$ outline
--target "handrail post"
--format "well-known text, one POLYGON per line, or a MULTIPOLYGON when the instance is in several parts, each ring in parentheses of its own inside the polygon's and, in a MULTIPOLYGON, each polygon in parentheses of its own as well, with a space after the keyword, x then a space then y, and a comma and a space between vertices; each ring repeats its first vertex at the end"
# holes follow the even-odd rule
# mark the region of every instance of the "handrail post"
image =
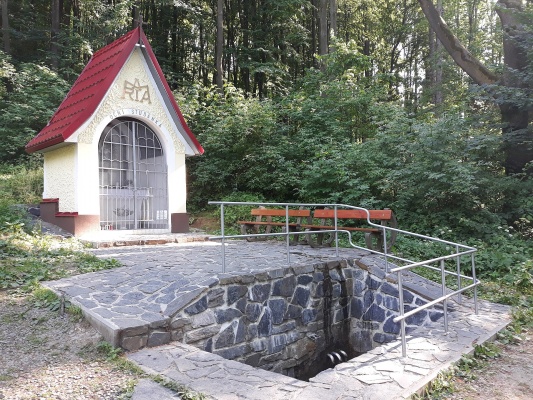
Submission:
POLYGON ((222 240, 221 238, 222 250, 222 272, 224 273, 226 272, 225 259, 225 241, 224 224, 225 226, 224 219, 224 205, 222 202, 221 207, 221 232, 222 240))
MULTIPOLYGON (((473 283, 476 283, 477 281, 476 277, 475 262, 475 255, 473 252, 471 256, 472 269, 472 273, 473 283)), ((477 286, 478 285, 474 286, 474 301, 475 313, 477 316, 479 312, 478 308, 477 295, 477 286)))
MULTIPOLYGON (((442 296, 446 296, 445 265, 445 260, 441 260, 440 264, 441 270, 442 291, 442 296)), ((444 318, 444 324, 445 332, 448 332, 448 323, 447 302, 447 298, 445 298, 443 302, 444 318)))
POLYGON ((401 319, 400 323, 402 351, 402 357, 406 357, 406 338, 405 319, 403 318, 404 314, 404 303, 403 288, 402 275, 402 271, 397 271, 397 278, 399 294, 399 310, 401 319))
MULTIPOLYGON (((461 288, 462 283, 461 280, 461 263, 460 256, 457 256, 457 261, 456 259, 457 267, 457 278, 458 290, 462 289, 461 288)), ((458 303, 461 304, 462 302, 462 295, 461 291, 458 295, 458 303)), ((456 254, 460 253, 459 252, 459 245, 456 245, 456 254)))
POLYGON ((336 256, 338 259, 339 255, 338 236, 338 231, 337 233, 338 225, 338 218, 337 214, 338 208, 336 203, 334 206, 334 214, 335 238, 336 252, 336 256))
POLYGON ((290 259, 290 243, 289 224, 289 206, 287 205, 285 206, 286 216, 286 233, 285 231, 286 237, 286 243, 287 259, 287 263, 289 266, 291 262, 290 259))
POLYGON ((386 229, 383 225, 382 231, 383 230, 382 235, 383 233, 383 250, 385 257, 385 264, 386 272, 388 275, 389 271, 389 266, 388 257, 387 246, 386 229))

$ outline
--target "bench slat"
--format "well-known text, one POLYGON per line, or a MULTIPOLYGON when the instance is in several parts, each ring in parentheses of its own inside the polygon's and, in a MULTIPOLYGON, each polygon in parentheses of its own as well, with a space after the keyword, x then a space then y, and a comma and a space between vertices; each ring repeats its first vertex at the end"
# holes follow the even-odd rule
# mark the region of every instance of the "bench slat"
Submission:
MULTIPOLYGON (((291 227, 309 228, 319 230, 333 230, 334 228, 333 226, 323 225, 313 225, 303 224, 289 223, 288 225, 291 227)), ((260 222, 254 221, 238 221, 237 223, 241 225, 262 225, 281 226, 285 226, 286 224, 282 222, 272 222, 258 221, 260 222)), ((374 232, 378 233, 381 232, 379 229, 373 228, 348 227, 338 226, 338 229, 343 230, 355 231, 374 232)))
MULTIPOLYGON (((286 210, 282 209, 251 209, 251 216, 271 216, 286 217, 286 210)), ((311 215, 310 210, 288 210, 289 217, 308 217, 311 215)))
MULTIPOLYGON (((380 233, 381 231, 379 229, 375 228, 367 228, 353 227, 349 227, 337 226, 337 229, 340 230, 356 231, 373 232, 380 233)), ((299 226, 302 228, 306 228, 314 230, 334 230, 334 226, 322 225, 311 225, 303 224, 299 226)))
MULTIPOLYGON (((283 222, 278 222, 258 221, 238 221, 237 223, 240 225, 265 225, 280 226, 284 226, 287 224, 283 222)), ((292 227, 296 226, 300 226, 299 224, 295 223, 289 223, 288 225, 292 227)))
MULTIPOLYGON (((361 210, 337 210, 337 219, 366 219, 367 215, 365 211, 361 210)), ((369 210, 370 219, 389 220, 392 218, 392 210, 369 210)), ((335 210, 331 209, 318 209, 314 211, 314 218, 329 218, 333 219, 335 216, 335 210)))

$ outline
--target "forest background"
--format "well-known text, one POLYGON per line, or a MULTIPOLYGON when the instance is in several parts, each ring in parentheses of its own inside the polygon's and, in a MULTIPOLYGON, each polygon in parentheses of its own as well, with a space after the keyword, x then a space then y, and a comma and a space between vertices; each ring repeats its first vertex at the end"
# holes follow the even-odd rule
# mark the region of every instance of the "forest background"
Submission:
MULTIPOLYGON (((434 6, 472 58, 503 79, 483 84, 459 68, 440 42, 422 10, 432 2, 420 0, 276 0, 1 0, 2 40, 0 54, 0 227, 4 233, 19 225, 22 217, 11 210, 14 203, 38 203, 42 192, 42 156, 24 153, 24 146, 46 123, 94 52, 131 29, 140 21, 191 129, 205 149, 205 154, 188 160, 189 213, 214 213, 207 207, 208 200, 342 203, 370 208, 392 208, 396 214, 401 228, 478 247, 477 265, 480 277, 490 282, 483 290, 495 300, 528 307, 533 301, 533 165, 531 158, 510 169, 510 149, 528 157, 533 154, 531 125, 533 101, 533 1, 439 0, 434 6), (510 65, 504 45, 512 42, 523 59, 521 65, 510 65), (526 114, 524 126, 517 127, 505 117, 503 109, 526 114), (502 15, 513 16, 511 29, 502 15)), ((416 255, 428 249, 423 243, 398 242, 400 252, 416 255)))

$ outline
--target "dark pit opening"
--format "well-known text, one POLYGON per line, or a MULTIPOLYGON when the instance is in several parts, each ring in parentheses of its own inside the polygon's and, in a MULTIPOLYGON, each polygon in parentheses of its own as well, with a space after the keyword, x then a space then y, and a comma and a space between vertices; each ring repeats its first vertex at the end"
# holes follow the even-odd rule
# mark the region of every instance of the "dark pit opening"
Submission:
POLYGON ((363 354, 352 349, 349 345, 348 340, 337 343, 330 349, 323 350, 309 360, 283 371, 283 374, 290 376, 303 381, 307 381, 324 371, 358 356, 363 354))
POLYGON ((348 290, 346 280, 332 279, 332 275, 336 275, 327 269, 325 269, 323 277, 323 306, 321 310, 323 319, 323 336, 319 337, 315 352, 303 362, 293 367, 293 371, 287 371, 287 375, 292 376, 297 379, 307 381, 321 372, 333 367, 336 365, 355 357, 361 353, 356 352, 350 344, 349 340, 351 329, 348 290))

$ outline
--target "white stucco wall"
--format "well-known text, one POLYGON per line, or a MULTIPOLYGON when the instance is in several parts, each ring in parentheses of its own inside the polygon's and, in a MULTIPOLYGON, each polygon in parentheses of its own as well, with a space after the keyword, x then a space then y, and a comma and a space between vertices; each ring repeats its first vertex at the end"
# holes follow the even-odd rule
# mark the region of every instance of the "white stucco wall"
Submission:
POLYGON ((99 200, 99 169, 98 150, 95 151, 94 146, 90 144, 78 143, 77 148, 76 181, 77 180, 76 196, 78 208, 77 210, 80 215, 99 215, 100 211, 99 200))
POLYGON ((186 213, 186 176, 185 155, 177 153, 175 155, 175 161, 172 172, 169 167, 169 213, 186 213))
POLYGON ((59 212, 71 212, 78 211, 77 207, 76 190, 76 145, 70 145, 44 153, 44 187, 43 198, 59 198, 59 212))

